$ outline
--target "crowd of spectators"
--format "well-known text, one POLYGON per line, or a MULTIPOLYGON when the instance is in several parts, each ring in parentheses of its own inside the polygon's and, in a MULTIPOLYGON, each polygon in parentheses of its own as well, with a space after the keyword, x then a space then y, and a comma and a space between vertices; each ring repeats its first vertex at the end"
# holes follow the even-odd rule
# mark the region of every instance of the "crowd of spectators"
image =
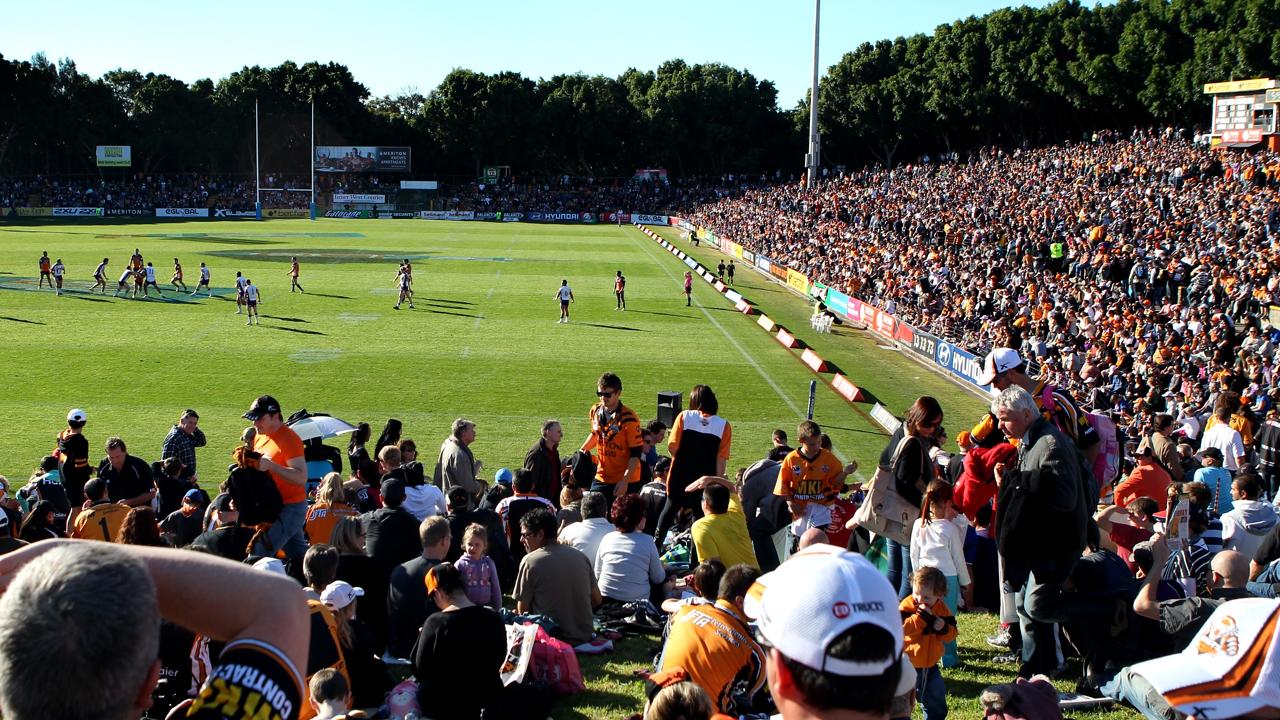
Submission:
POLYGON ((1207 149, 1177 130, 1098 134, 1090 141, 1012 152, 990 148, 967 159, 860 171, 806 185, 795 183, 752 188, 714 202, 685 205, 681 211, 696 224, 891 313, 914 326, 982 356, 995 347, 1012 347, 1040 366, 1050 383, 1068 389, 1089 408, 1111 412, 1133 441, 1148 433, 1153 414, 1167 411, 1179 419, 1207 412, 1209 397, 1224 384, 1243 397, 1245 409, 1261 421, 1276 401, 1275 349, 1280 333, 1268 320, 1267 305, 1280 299, 1280 259, 1275 240, 1280 228, 1280 154, 1265 150, 1246 154, 1207 149))

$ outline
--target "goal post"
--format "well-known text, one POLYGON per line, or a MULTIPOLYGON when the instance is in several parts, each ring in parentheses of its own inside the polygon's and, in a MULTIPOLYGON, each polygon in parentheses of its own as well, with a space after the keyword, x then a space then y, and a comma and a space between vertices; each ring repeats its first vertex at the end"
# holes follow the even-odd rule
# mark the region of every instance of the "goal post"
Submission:
POLYGON ((255 99, 255 134, 254 157, 255 187, 255 217, 258 221, 263 219, 262 192, 303 193, 308 195, 309 217, 311 221, 315 221, 317 216, 315 189, 315 102, 311 102, 310 125, 309 158, 310 168, 308 176, 309 187, 262 187, 261 163, 260 118, 259 103, 255 99))

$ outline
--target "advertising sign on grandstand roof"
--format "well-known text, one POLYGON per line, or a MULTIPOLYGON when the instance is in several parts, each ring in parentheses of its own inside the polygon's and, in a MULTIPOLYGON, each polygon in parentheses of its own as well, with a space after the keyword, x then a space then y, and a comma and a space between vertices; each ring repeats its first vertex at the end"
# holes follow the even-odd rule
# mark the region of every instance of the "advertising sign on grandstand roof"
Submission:
POLYGON ((1255 78, 1242 80, 1208 83, 1204 85, 1204 94, 1217 94, 1242 92, 1261 91, 1277 87, 1276 80, 1269 78, 1255 78))
POLYGON ((98 167, 127 167, 131 165, 131 146, 107 145, 100 145, 96 147, 96 163, 98 167))
POLYGON ((411 148, 404 146, 316 146, 315 151, 315 172, 331 173, 346 172, 409 172, 411 164, 411 148))

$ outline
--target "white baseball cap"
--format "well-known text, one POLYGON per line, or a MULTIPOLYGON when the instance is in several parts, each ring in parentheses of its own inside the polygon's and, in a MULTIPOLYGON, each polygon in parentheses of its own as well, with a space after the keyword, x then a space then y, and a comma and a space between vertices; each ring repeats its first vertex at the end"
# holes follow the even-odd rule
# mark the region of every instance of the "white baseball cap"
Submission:
POLYGON ((782 654, 813 669, 838 675, 867 677, 880 675, 899 662, 903 644, 902 625, 896 593, 883 574, 862 556, 829 544, 818 544, 807 548, 791 557, 777 569, 760 577, 749 590, 744 605, 746 614, 755 619, 760 635, 782 654), (893 654, 882 659, 857 661, 829 657, 828 648, 844 632, 859 624, 871 624, 888 632, 893 637, 893 654))
POLYGON ((365 595, 365 591, 359 587, 355 587, 344 581, 337 580, 326 586, 320 596, 321 602, 334 609, 342 609, 350 605, 357 598, 365 595))
POLYGON ((86 421, 86 415, 83 409, 76 408, 69 411, 67 417, 67 422, 82 422, 86 421))
POLYGON ((1232 600, 1218 607, 1185 650, 1180 653, 1137 664, 1130 669, 1142 676, 1178 711, 1207 720, 1242 716, 1260 709, 1280 707, 1280 600, 1256 598, 1232 600))
POLYGON ((1017 352, 1010 348, 996 348, 985 357, 982 374, 978 379, 979 385, 987 385, 993 382, 996 375, 1015 368, 1023 364, 1023 360, 1017 352))

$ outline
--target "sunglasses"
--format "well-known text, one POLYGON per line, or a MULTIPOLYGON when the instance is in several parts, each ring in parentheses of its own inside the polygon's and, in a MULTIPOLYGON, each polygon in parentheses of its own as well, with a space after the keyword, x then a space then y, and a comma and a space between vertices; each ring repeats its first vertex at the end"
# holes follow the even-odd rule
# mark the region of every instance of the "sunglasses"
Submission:
POLYGON ((615 391, 597 391, 596 395, 601 398, 606 399, 610 399, 615 395, 615 391))

